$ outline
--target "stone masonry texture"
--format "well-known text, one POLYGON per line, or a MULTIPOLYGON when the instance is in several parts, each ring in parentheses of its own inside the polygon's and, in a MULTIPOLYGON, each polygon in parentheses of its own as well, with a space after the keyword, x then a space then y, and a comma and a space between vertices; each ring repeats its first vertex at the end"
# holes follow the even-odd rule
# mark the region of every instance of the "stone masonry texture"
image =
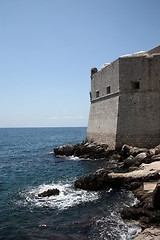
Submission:
POLYGON ((147 52, 142 52, 124 56, 117 59, 117 60, 110 64, 105 65, 101 70, 94 72, 91 76, 91 94, 90 92, 91 102, 87 133, 87 141, 91 142, 104 143, 108 145, 110 149, 120 148, 124 143, 127 144, 139 147, 153 147, 160 143, 160 63, 160 46, 157 47, 152 49, 147 52))

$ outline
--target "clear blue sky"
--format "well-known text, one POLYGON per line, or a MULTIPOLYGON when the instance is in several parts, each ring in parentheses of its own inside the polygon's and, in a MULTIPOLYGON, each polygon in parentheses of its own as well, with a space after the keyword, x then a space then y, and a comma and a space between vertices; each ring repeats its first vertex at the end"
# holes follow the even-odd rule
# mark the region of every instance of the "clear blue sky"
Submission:
POLYGON ((95 66, 100 68, 103 63, 111 62, 120 56, 126 54, 149 49, 160 44, 160 0, 0 0, 0 127, 35 127, 80 126, 87 126, 90 104, 89 100, 90 82, 90 69, 95 66))

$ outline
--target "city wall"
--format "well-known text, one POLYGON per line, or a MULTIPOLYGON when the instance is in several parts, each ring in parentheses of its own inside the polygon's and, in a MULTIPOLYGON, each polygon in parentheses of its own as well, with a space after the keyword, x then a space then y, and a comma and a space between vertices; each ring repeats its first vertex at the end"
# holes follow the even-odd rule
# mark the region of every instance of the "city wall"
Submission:
POLYGON ((116 146, 122 146, 125 142, 133 146, 148 147, 153 147, 160 144, 160 109, 159 105, 160 93, 160 56, 156 55, 151 56, 145 56, 129 58, 124 58, 120 59, 120 68, 119 75, 120 89, 121 95, 120 93, 118 112, 117 133, 116 146), (139 82, 139 87, 133 84, 139 82))
POLYGON ((91 76, 91 102, 89 119, 87 131, 87 141, 91 142, 93 141, 105 143, 107 142, 110 148, 115 148, 116 141, 117 123, 119 95, 119 60, 118 60, 109 65, 104 68, 100 71, 91 76))
POLYGON ((160 93, 160 55, 155 53, 155 51, 151 50, 154 55, 146 54, 140 54, 135 56, 133 55, 120 58, 105 67, 91 76, 91 103, 89 119, 87 131, 87 140, 99 143, 104 143, 108 144, 109 148, 113 149, 117 147, 121 147, 125 143, 130 145, 142 147, 153 147, 160 143, 160 109, 159 105, 160 93))

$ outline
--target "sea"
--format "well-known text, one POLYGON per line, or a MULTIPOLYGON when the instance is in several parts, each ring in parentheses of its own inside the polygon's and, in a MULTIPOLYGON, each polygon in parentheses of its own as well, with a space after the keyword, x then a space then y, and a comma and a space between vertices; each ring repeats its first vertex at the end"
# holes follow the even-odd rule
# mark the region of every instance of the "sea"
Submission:
POLYGON ((53 152, 54 148, 60 145, 78 143, 85 140, 86 132, 86 128, 1 128, 0 131, 0 239, 5 240, 101 240, 121 240, 132 239, 133 235, 140 230, 136 222, 126 222, 121 218, 120 211, 125 207, 134 204, 136 200, 131 192, 125 190, 117 191, 110 189, 104 191, 92 192, 74 188, 74 184, 75 180, 82 176, 93 172, 97 169, 103 166, 106 162, 101 160, 92 160, 80 159, 74 156, 66 157, 56 157, 53 152), (51 188, 57 188, 60 192, 59 196, 43 197, 38 197, 38 194, 51 188))

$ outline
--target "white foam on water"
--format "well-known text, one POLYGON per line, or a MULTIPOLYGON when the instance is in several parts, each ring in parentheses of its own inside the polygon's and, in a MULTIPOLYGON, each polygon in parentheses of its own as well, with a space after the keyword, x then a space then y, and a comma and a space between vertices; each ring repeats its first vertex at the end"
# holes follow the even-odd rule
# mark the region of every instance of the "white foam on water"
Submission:
POLYGON ((141 232, 141 228, 139 227, 137 222, 133 221, 129 223, 125 223, 121 217, 119 213, 113 212, 112 211, 111 216, 106 217, 102 217, 102 218, 97 220, 96 222, 97 228, 99 233, 97 234, 100 236, 97 236, 99 240, 109 239, 122 240, 128 240, 133 239, 133 238, 137 233, 141 232))
POLYGON ((80 158, 72 155, 73 156, 70 156, 66 159, 71 160, 82 160, 80 158))
MULTIPOLYGON (((60 158, 61 159, 62 158, 68 160, 83 160, 78 157, 73 155, 69 156, 63 155, 56 155, 56 158, 60 158)), ((49 154, 54 154, 54 152, 50 152, 49 154)))
POLYGON ((29 189, 19 195, 24 199, 18 203, 25 205, 30 205, 38 207, 48 207, 61 210, 77 205, 84 202, 88 202, 96 200, 100 197, 99 196, 98 192, 91 192, 74 188, 71 184, 64 184, 60 182, 61 183, 55 184, 56 183, 50 184, 44 184, 34 188, 29 189), (55 188, 59 189, 60 193, 59 195, 47 197, 38 197, 38 194, 53 188, 55 188))
POLYGON ((131 237, 135 237, 134 236, 142 231, 141 227, 140 227, 136 221, 131 221, 131 222, 127 224, 128 228, 127 238, 128 240, 133 238, 131 237))

